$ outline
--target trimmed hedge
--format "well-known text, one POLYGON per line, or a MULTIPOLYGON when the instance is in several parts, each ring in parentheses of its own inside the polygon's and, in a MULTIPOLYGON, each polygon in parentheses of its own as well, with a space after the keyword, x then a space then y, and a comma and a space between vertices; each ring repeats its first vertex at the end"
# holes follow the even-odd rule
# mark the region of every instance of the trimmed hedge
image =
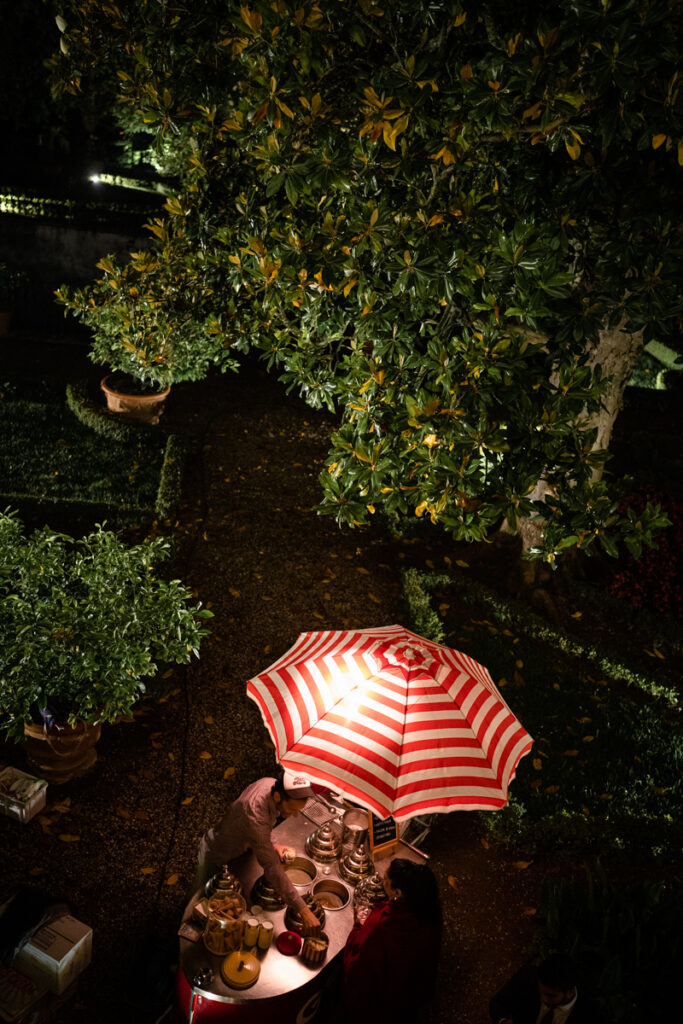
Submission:
POLYGON ((0 406, 4 443, 0 455, 0 476, 6 485, 0 496, 0 505, 18 507, 29 522, 70 515, 91 522, 106 520, 127 523, 144 518, 169 518, 179 501, 186 445, 182 438, 142 426, 113 422, 112 416, 100 416, 84 392, 70 387, 66 407, 62 404, 6 400, 0 406), (77 420, 69 413, 77 409, 77 420))
POLYGON ((465 604, 482 604, 496 620, 511 625, 528 636, 548 644, 568 655, 580 658, 596 672, 624 682, 654 696, 663 698, 673 705, 681 704, 681 694, 675 686, 667 686, 661 682, 662 665, 657 664, 658 674, 634 670, 622 661, 616 651, 589 646, 561 629, 549 625, 545 620, 522 603, 495 594, 463 572, 453 571, 448 574, 432 574, 409 568, 403 575, 403 593, 418 632, 438 642, 443 642, 444 630, 442 621, 431 605, 431 592, 437 587, 454 585, 461 589, 461 598, 465 604))
POLYGON ((592 868, 587 868, 583 879, 561 880, 551 877, 545 879, 541 892, 540 915, 542 919, 541 957, 559 949, 571 955, 577 965, 582 990, 590 993, 601 1007, 603 1020, 621 1024, 643 1024, 669 1018, 674 1001, 675 980, 683 955, 683 941, 680 923, 683 912, 683 880, 675 878, 667 883, 646 882, 626 887, 611 883, 599 862, 592 868))
MULTIPOLYGON (((76 384, 68 384, 66 390, 67 405, 81 423, 102 436, 117 441, 131 441, 142 434, 157 438, 161 433, 159 426, 152 426, 141 423, 137 424, 123 421, 91 397, 86 382, 80 382, 76 384)), ((155 515, 161 519, 169 518, 174 514, 180 499, 184 466, 188 448, 186 440, 175 434, 169 434, 160 475, 160 481, 154 506, 155 515)))

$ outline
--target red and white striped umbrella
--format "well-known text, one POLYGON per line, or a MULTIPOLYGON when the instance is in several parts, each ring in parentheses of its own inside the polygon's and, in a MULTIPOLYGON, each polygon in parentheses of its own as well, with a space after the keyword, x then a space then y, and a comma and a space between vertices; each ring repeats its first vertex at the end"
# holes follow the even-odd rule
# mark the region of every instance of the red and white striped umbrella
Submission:
POLYGON ((383 818, 392 816, 398 821, 423 813, 499 808, 507 802, 508 787, 521 757, 531 750, 532 740, 506 704, 487 670, 467 655, 428 640, 398 625, 367 629, 302 633, 293 646, 267 669, 247 682, 247 694, 259 707, 281 763, 290 770, 303 772, 315 782, 331 788, 383 818))

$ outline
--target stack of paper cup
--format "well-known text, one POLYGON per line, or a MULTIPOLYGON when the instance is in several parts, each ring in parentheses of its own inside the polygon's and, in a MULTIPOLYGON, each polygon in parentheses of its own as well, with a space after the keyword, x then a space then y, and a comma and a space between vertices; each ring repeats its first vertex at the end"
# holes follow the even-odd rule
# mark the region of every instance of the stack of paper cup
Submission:
POLYGON ((259 920, 253 917, 249 917, 246 922, 244 929, 243 942, 245 946, 250 947, 256 945, 259 935, 259 920))
POLYGON ((262 950, 267 950, 271 945, 273 937, 273 923, 268 920, 263 920, 260 924, 258 936, 258 948, 262 950))

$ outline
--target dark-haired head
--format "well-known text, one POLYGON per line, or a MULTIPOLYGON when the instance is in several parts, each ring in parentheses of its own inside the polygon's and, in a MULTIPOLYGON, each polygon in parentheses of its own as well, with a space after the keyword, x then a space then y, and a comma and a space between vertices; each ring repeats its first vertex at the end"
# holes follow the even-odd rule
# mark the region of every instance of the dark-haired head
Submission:
POLYGON ((567 990, 575 987, 577 980, 577 974, 576 967, 572 958, 562 952, 556 952, 545 958, 539 966, 538 971, 538 977, 545 984, 559 990, 567 990))
POLYGON ((391 888, 404 900, 415 917, 427 923, 440 923, 442 919, 440 900, 436 880, 430 868, 425 864, 419 864, 404 858, 395 858, 389 864, 386 873, 391 888))
POLYGON ((545 958, 538 968, 538 982, 539 992, 542 1002, 549 1007, 564 1005, 572 1000, 576 994, 577 971, 573 960, 566 954, 558 952, 552 954, 545 958))

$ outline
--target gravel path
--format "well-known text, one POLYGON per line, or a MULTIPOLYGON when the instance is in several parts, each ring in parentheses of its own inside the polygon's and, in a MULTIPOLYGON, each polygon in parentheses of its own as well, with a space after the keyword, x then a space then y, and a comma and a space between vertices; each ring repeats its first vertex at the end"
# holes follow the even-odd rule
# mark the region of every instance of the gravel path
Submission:
MULTIPOLYGON (((163 697, 142 701, 132 721, 104 727, 95 769, 85 778, 49 790, 47 812, 24 827, 0 817, 0 861, 4 866, 0 894, 21 883, 35 884, 69 901, 76 916, 94 927, 94 959, 69 1001, 52 1019, 55 1024, 151 1024, 159 1012, 149 1000, 155 976, 147 964, 153 951, 161 963, 174 948, 174 935, 192 878, 198 838, 242 787, 274 766, 273 751, 255 705, 245 697, 245 680, 275 660, 303 630, 379 625, 406 620, 400 601, 400 566, 443 565, 444 545, 404 544, 373 530, 352 533, 310 510, 319 499, 317 477, 325 457, 329 418, 311 411, 258 368, 249 366, 242 374, 174 388, 165 424, 192 436, 182 505, 177 522, 157 526, 176 535, 178 571, 216 615, 198 662, 165 675, 163 697)), ((481 844, 475 815, 457 812, 441 818, 424 846, 440 883, 446 921, 437 1024, 486 1024, 489 995, 531 953, 535 924, 535 906, 544 865, 518 866, 509 856, 481 844)), ((55 378, 82 363, 82 350, 52 343, 55 378)), ((0 760, 24 766, 19 748, 0 747, 0 760)), ((39 368, 50 364, 45 347, 27 350, 39 368)))

